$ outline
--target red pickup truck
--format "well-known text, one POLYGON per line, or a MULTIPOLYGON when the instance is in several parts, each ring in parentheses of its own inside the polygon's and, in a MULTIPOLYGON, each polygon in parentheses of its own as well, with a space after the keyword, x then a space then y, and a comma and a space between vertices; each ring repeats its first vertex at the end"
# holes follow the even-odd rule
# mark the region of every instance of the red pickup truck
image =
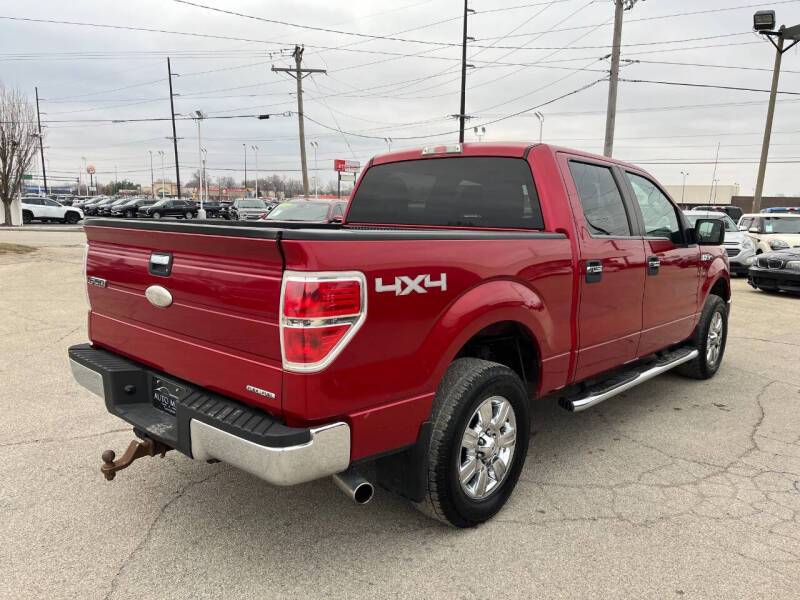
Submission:
POLYGON ((357 470, 372 461, 377 483, 408 498, 434 517, 459 527, 472 526, 494 516, 512 493, 528 453, 530 401, 549 395, 569 411, 580 411, 672 368, 699 380, 715 375, 724 354, 730 294, 722 221, 700 219, 693 229, 656 180, 632 164, 547 145, 482 143, 431 147, 376 156, 362 173, 342 223, 313 225, 273 222, 91 220, 87 222, 86 276, 90 343, 68 349, 75 379, 104 399, 108 410, 131 424, 137 437, 121 460, 106 451, 102 470, 109 479, 136 458, 175 449, 194 459, 224 461, 276 485, 291 485, 330 475, 358 503, 370 499, 373 488, 357 470))

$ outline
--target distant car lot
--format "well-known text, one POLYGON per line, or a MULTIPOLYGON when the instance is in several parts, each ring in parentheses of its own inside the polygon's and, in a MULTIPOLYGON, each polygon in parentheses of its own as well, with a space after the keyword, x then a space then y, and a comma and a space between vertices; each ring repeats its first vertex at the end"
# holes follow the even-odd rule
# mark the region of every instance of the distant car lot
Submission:
POLYGON ((0 240, 40 248, 26 255, 0 253, 0 310, 14 318, 0 319, 0 349, 11 360, 0 362, 0 397, 4 402, 0 430, 0 505, 8 518, 0 519, 0 586, 10 598, 263 597, 515 597, 568 598, 609 597, 710 598, 796 598, 800 569, 800 383, 795 375, 800 343, 800 298, 759 293, 740 279, 732 281, 733 301, 726 359, 717 377, 701 384, 667 374, 577 417, 544 400, 534 406, 529 458, 514 499, 496 519, 471 531, 455 531, 428 520, 394 495, 379 490, 371 505, 352 505, 327 479, 293 488, 274 488, 226 465, 194 462, 174 453, 139 461, 111 484, 99 473, 101 450, 124 447, 133 435, 69 377, 65 347, 86 340, 81 254, 85 238, 79 230, 59 225, 0 232, 0 240), (491 551, 479 553, 480 588, 467 588, 461 576, 466 558, 488 545, 491 551))

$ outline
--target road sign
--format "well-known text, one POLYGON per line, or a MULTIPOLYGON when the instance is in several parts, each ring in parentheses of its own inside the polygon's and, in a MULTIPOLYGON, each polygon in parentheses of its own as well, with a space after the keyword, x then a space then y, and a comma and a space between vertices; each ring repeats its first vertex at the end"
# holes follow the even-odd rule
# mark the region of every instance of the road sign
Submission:
POLYGON ((31 174, 24 174, 23 177, 24 180, 31 180, 33 179, 33 175, 31 174))
POLYGON ((355 160, 341 159, 334 159, 334 170, 338 172, 345 172, 356 173, 360 171, 360 162, 355 160))
POLYGON ((355 174, 353 173, 341 173, 340 176, 340 181, 344 181, 349 182, 355 181, 355 174))
POLYGON ((90 174, 94 174, 95 172, 95 168, 93 165, 89 165, 86 170, 86 172, 90 174))

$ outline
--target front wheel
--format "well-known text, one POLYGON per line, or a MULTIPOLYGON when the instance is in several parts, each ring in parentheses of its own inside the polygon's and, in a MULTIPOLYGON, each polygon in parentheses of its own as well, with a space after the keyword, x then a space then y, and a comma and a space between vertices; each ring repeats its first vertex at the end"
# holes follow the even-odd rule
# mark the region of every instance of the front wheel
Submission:
POLYGON ((700 352, 696 358, 677 367, 675 371, 682 375, 697 379, 708 379, 714 376, 719 368, 725 351, 728 326, 728 311, 727 304, 721 297, 711 294, 707 299, 695 332, 689 344, 700 352))
POLYGON ((65 219, 66 223, 71 224, 76 224, 80 220, 80 216, 75 212, 68 212, 66 215, 65 219))
POLYGON ((161 213, 157 211, 156 211, 152 213, 152 218, 156 219, 160 219, 161 217, 161 213))
POLYGON ((457 527, 471 527, 490 519, 503 507, 513 491, 526 458, 529 433, 529 416, 527 392, 523 383, 514 371, 503 365, 475 358, 463 358, 452 362, 437 391, 431 416, 434 427, 428 454, 428 487, 425 500, 416 506, 429 516, 457 527))
POLYGON ((193 217, 193 213, 190 211, 186 211, 184 215, 185 219, 190 219, 193 217))
POLYGON ((134 214, 133 215, 133 211, 129 210, 125 213, 126 218, 133 218, 134 214))
POLYGON ((32 221, 33 216, 31 212, 26 210, 22 212, 23 225, 24 224, 30 224, 32 221))

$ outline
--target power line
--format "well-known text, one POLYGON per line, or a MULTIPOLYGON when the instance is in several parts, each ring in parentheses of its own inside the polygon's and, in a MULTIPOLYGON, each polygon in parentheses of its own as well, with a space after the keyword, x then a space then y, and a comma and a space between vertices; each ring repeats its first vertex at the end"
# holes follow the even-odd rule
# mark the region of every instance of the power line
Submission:
MULTIPOLYGON (((754 88, 750 88, 734 86, 730 86, 681 82, 662 81, 654 80, 632 79, 620 78, 618 81, 630 83, 639 83, 656 84, 672 86, 694 87, 699 88, 721 89, 739 91, 759 92, 770 93, 771 90, 754 88)), ((792 95, 796 95, 800 96, 800 92, 778 91, 777 94, 792 95)))

